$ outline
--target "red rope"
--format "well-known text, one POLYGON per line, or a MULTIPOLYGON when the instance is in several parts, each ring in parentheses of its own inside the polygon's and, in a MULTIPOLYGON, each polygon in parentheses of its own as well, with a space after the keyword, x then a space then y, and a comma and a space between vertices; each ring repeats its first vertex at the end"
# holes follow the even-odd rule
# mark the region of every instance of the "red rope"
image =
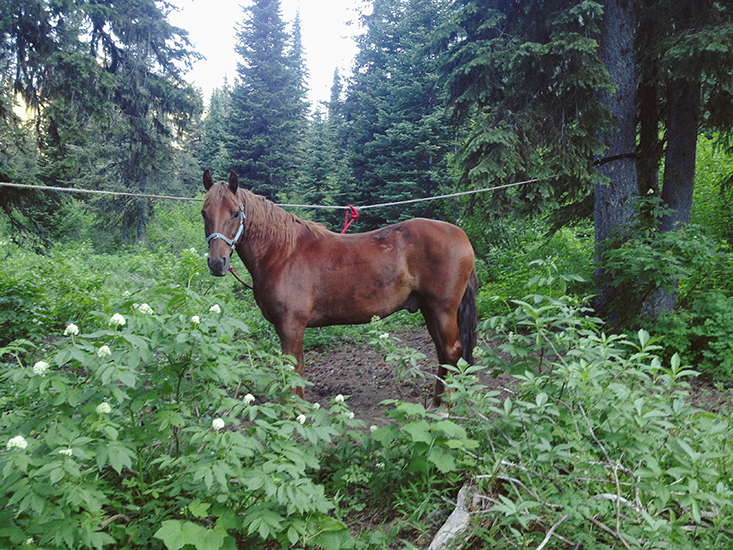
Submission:
POLYGON ((231 264, 228 270, 237 280, 247 288, 253 291, 253 287, 249 285, 240 278, 238 276, 235 272, 233 266, 232 268, 231 264))
POLYGON ((349 205, 346 211, 344 228, 340 234, 345 234, 346 231, 355 219, 359 218, 359 214, 357 210, 353 205, 349 205), (352 220, 349 220, 349 216, 351 216, 352 220))

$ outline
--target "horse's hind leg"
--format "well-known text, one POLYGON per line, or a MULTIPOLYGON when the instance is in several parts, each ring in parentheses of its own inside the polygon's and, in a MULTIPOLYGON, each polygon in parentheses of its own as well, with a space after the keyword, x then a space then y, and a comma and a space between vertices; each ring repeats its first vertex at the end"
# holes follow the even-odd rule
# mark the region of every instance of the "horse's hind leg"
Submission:
POLYGON ((463 347, 460 338, 456 311, 449 311, 443 310, 437 312, 426 306, 421 310, 426 322, 427 327, 435 345, 439 363, 433 399, 433 405, 437 408, 441 403, 441 395, 444 390, 443 381, 447 373, 446 364, 456 366, 462 354, 463 347))

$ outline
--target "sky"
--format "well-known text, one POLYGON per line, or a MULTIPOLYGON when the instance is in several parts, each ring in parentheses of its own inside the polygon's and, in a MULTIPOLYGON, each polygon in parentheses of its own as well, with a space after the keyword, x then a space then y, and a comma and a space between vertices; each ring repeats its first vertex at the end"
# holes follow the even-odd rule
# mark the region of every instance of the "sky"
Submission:
MULTIPOLYGON (((297 12, 300 12, 302 38, 306 64, 309 74, 309 99, 314 106, 320 101, 328 101, 334 73, 337 66, 342 77, 350 74, 352 61, 357 51, 354 37, 360 33, 358 22, 358 11, 364 0, 281 0, 281 14, 289 30, 297 12)), ((250 6, 250 0, 172 0, 179 10, 170 14, 169 19, 173 25, 187 30, 194 49, 206 58, 196 62, 187 75, 188 80, 203 90, 205 102, 209 101, 212 91, 223 86, 225 76, 230 85, 234 83, 239 56, 234 51, 236 29, 243 18, 243 6, 250 6)))

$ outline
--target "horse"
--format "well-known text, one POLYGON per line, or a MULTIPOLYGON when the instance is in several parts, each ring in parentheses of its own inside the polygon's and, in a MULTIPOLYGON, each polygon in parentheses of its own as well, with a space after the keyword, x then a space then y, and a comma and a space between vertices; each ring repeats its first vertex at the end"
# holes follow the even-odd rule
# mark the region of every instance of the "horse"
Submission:
MULTIPOLYGON (((262 197, 240 187, 237 174, 231 170, 228 180, 215 183, 207 169, 202 178, 206 192, 202 212, 209 251, 208 266, 211 276, 226 276, 234 250, 251 275, 254 298, 264 317, 273 324, 281 343, 282 352, 295 358, 299 375, 304 376, 303 345, 305 328, 368 323, 376 316, 383 318, 400 310, 421 311, 437 351, 439 363, 432 404, 440 406, 447 365, 456 366, 461 357, 471 364, 477 329, 476 295, 477 281, 473 248, 463 229, 445 222, 420 218, 411 219, 373 231, 351 234, 337 234, 312 221, 301 219, 262 197)), ((295 392, 304 399, 303 387, 298 387, 295 392)))

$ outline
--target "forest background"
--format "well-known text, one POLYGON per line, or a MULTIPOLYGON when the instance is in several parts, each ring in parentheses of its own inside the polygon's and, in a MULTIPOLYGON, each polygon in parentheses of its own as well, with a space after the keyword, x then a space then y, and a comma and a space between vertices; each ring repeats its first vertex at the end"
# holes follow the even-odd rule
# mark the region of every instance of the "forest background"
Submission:
MULTIPOLYGON (((720 1, 624 0, 613 1, 373 0, 364 16, 351 75, 335 74, 330 102, 309 105, 299 21, 283 22, 277 0, 257 0, 245 6, 237 34, 240 62, 235 80, 206 98, 184 81, 187 64, 197 57, 183 31, 168 24, 169 3, 149 0, 89 1, 9 0, 0 9, 0 174, 1 190, 3 270, 0 343, 27 362, 39 352, 28 343, 62 331, 84 312, 110 312, 111 288, 95 295, 105 276, 82 273, 96 263, 126 268, 133 282, 143 263, 158 262, 175 279, 173 264, 188 274, 188 289, 209 292, 192 267, 203 238, 196 206, 141 197, 65 193, 21 187, 34 186, 194 198, 202 195, 201 174, 208 167, 221 180, 233 169, 248 188, 276 202, 325 206, 374 205, 470 191, 461 197, 364 210, 353 228, 362 231, 420 215, 461 225, 474 245, 482 288, 478 303, 486 330, 517 336, 507 318, 496 321, 529 287, 546 289, 548 299, 574 295, 584 319, 591 304, 608 334, 649 328, 665 345, 659 356, 677 366, 670 371, 674 388, 680 360, 718 381, 728 381, 733 371, 733 268, 731 258, 733 198, 730 142, 733 117, 733 6, 720 1), (59 282, 49 263, 76 282, 59 282), (528 183, 488 193, 483 189, 521 182, 528 183), (546 271, 532 278, 537 265, 546 271)), ((249 533, 328 546, 307 521, 280 532, 261 517, 249 533)), ((524 301, 524 331, 555 326, 558 319, 524 301)), ((344 210, 292 208, 293 212, 341 230, 344 210)), ((118 474, 142 456, 141 443, 129 444, 110 464, 118 474)), ((101 548, 103 516, 96 516, 84 545, 101 548)), ((99 375, 135 387, 134 375, 121 367, 99 375)), ((687 524, 674 522, 663 497, 656 515, 683 531, 687 524)), ((524 536, 535 537, 519 507, 513 512, 524 536)), ((80 357, 65 351, 56 356, 60 367, 73 360, 91 369, 80 357)), ((179 441, 176 425, 164 424, 158 437, 179 441)), ((153 358, 154 330, 148 325, 150 358, 130 351, 138 362, 153 358)), ((178 296, 175 290, 168 307, 205 299, 178 296)), ((694 497, 679 513, 699 519, 694 497)), ((23 509, 40 515, 42 507, 30 498, 23 509)), ((6 411, 4 428, 23 424, 6 411)), ((166 530, 159 538, 170 548, 177 547, 166 530)), ((189 523, 206 525, 200 508, 189 523)), ((25 537, 38 518, 25 527, 13 522, 25 537)), ((463 439, 443 433, 441 443, 463 439)), ((617 528, 610 539, 628 541, 617 528)), ((642 355, 651 342, 640 336, 642 355)), ((112 392, 120 404, 129 397, 112 392)))

